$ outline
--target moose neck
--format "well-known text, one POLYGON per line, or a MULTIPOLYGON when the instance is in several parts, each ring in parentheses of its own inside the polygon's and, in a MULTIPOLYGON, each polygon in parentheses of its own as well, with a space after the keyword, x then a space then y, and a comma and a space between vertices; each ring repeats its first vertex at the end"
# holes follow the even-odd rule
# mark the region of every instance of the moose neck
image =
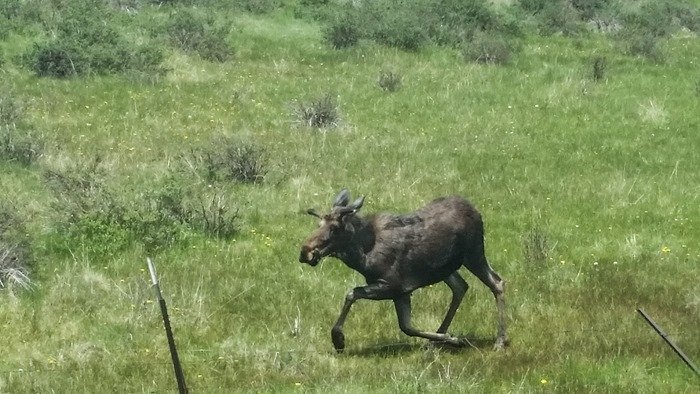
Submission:
POLYGON ((335 255, 349 267, 357 271, 367 277, 368 271, 366 260, 366 254, 374 248, 375 238, 374 229, 370 220, 358 216, 354 216, 349 220, 354 229, 354 235, 352 240, 344 250, 335 255))

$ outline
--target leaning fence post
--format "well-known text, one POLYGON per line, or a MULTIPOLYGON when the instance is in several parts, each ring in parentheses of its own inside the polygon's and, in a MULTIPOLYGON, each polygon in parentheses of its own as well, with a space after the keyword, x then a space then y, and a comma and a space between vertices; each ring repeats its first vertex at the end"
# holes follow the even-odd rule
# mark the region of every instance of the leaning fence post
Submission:
POLYGON ((162 296, 157 277, 155 266, 150 258, 147 258, 147 263, 151 278, 153 287, 155 290, 156 296, 159 302, 171 356, 178 387, 179 394, 186 394, 188 390, 185 383, 184 374, 179 359, 168 315, 166 303, 162 296))
POLYGON ((640 314, 664 340, 674 351, 685 363, 689 367, 698 375, 700 375, 700 371, 692 362, 682 351, 667 335, 645 311, 641 308, 637 308, 637 310, 640 314))

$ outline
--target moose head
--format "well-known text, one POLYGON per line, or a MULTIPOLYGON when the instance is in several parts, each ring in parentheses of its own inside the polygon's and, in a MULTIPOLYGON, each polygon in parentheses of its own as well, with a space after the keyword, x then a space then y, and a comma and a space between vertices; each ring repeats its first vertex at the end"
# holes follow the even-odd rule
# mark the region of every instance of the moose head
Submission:
POLYGON ((355 230, 349 219, 362 207, 364 201, 364 197, 359 198, 349 205, 350 195, 348 189, 342 189, 335 198, 330 213, 323 215, 319 214, 313 209, 309 209, 307 213, 319 219, 319 226, 306 240, 302 245, 299 260, 299 261, 315 267, 323 257, 341 252, 348 246, 352 240, 355 230))

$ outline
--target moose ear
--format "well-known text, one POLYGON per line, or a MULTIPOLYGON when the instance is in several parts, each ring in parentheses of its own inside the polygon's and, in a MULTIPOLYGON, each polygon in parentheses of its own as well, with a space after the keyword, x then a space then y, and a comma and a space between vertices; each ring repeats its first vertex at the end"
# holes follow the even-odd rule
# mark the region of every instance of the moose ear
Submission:
POLYGON ((350 199, 350 197, 349 192, 347 188, 343 188, 335 198, 332 206, 335 207, 343 207, 347 205, 350 199))
POLYGON ((363 206, 364 200, 365 197, 363 196, 357 199, 350 205, 348 207, 353 209, 353 211, 357 211, 358 210, 363 206))

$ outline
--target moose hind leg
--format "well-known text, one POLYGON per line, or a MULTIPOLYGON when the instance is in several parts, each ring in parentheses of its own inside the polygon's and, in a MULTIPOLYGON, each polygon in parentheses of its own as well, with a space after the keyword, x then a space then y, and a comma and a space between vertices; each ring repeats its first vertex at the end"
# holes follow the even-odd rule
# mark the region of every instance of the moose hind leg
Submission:
POLYGON ((506 332, 506 310, 504 294, 505 288, 505 282, 489 265, 483 254, 477 266, 469 265, 465 266, 491 290, 496 300, 498 315, 498 327, 497 336, 494 349, 499 350, 508 344, 509 341, 506 332))
POLYGON ((444 282, 448 285, 452 292, 452 299, 448 310, 440 326, 437 331, 437 333, 446 333, 450 325, 463 298, 467 291, 469 286, 460 275, 458 272, 453 272, 444 282))
POLYGON ((458 346, 463 344, 460 340, 445 333, 438 333, 426 332, 415 329, 411 324, 411 293, 406 293, 394 299, 394 303, 396 310, 400 329, 407 335, 412 336, 419 337, 458 346))

